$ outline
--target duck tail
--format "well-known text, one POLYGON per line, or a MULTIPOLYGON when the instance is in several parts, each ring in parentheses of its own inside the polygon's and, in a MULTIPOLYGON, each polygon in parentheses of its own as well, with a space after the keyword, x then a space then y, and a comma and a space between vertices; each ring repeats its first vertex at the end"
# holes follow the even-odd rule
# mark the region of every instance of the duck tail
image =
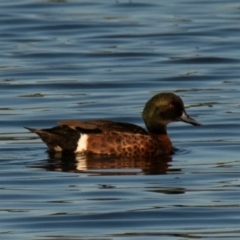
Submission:
POLYGON ((58 152, 63 151, 73 152, 76 150, 78 141, 79 140, 81 135, 80 134, 77 130, 72 129, 66 126, 59 126, 49 129, 37 129, 33 128, 25 127, 27 129, 31 132, 36 133, 48 147, 50 151, 58 152))
POLYGON ((35 133, 39 130, 37 129, 27 127, 23 127, 25 128, 31 132, 35 133))

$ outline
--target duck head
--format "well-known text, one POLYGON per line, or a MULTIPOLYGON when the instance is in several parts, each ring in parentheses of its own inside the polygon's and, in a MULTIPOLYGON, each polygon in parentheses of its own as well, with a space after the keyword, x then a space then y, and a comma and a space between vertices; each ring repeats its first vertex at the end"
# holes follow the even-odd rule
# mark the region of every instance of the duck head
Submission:
POLYGON ((168 123, 176 121, 182 121, 196 126, 200 126, 201 124, 192 118, 186 113, 182 99, 178 96, 172 93, 161 93, 154 96, 146 103, 142 116, 144 121, 147 128, 150 133, 158 134, 162 134, 166 133, 166 127, 168 123))

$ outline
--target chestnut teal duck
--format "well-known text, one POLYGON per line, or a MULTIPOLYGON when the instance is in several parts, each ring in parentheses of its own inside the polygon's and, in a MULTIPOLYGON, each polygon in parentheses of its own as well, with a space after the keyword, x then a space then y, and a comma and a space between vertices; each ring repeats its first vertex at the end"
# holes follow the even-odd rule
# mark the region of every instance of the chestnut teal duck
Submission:
POLYGON ((186 113, 182 99, 178 96, 172 93, 159 93, 151 98, 145 105, 142 115, 147 130, 141 127, 131 123, 117 122, 106 120, 92 120, 88 121, 72 120, 63 120, 59 122, 59 125, 48 129, 40 129, 26 128, 30 131, 37 134, 48 147, 51 152, 71 152, 87 154, 109 155, 116 156, 127 156, 132 157, 134 156, 153 157, 172 154, 174 150, 172 143, 167 133, 167 125, 172 122, 177 121, 182 121, 199 127, 201 124, 192 118, 186 113))

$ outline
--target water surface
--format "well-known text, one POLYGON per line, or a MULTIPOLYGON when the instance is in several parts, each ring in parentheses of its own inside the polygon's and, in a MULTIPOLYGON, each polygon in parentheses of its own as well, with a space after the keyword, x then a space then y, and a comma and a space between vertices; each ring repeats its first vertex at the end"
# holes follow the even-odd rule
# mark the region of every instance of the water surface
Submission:
POLYGON ((240 169, 239 147, 240 93, 239 75, 240 21, 240 5, 238 1, 160 1, 54 1, 25 0, 19 1, 1 1, 0 6, 0 140, 0 239, 48 240, 65 239, 191 239, 240 239, 239 177, 240 169), (144 104, 152 95, 164 91, 171 91, 181 96, 185 103, 187 112, 204 125, 200 128, 181 123, 174 123, 169 126, 168 132, 177 150, 174 155, 153 159, 73 156, 49 155, 46 151, 46 147, 35 135, 28 133, 24 126, 44 128, 53 126, 61 119, 82 119, 103 118, 143 125, 141 114, 144 104))

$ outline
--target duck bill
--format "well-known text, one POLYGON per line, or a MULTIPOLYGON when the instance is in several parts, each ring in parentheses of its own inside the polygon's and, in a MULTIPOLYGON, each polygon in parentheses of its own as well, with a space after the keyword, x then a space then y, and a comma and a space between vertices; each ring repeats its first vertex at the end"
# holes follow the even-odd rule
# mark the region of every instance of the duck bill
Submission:
POLYGON ((198 122, 189 116, 188 115, 184 110, 182 114, 180 117, 180 121, 181 121, 191 124, 195 126, 201 126, 202 124, 198 122))

